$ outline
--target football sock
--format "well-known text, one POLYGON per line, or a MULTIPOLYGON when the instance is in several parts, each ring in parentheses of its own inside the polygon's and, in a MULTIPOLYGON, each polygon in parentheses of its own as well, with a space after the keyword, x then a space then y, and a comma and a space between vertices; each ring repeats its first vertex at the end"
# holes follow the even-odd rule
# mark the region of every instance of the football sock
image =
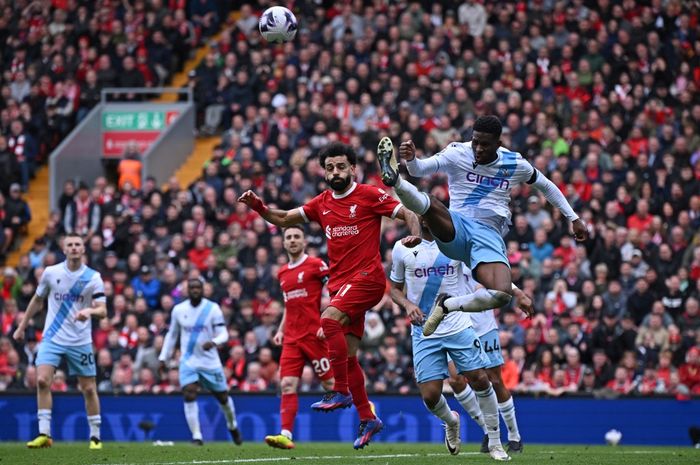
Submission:
POLYGON ((235 412, 235 408, 233 400, 229 395, 226 403, 220 404, 220 407, 225 417, 228 429, 232 430, 237 428, 237 424, 235 412))
POLYGON ((499 411, 507 427, 508 431, 508 441, 520 441, 521 439, 517 423, 514 404, 512 396, 507 401, 498 404, 499 411))
POLYGON ((371 409, 365 384, 365 378, 364 373, 358 361, 357 357, 348 357, 348 377, 349 389, 352 395, 354 404, 358 412, 361 421, 370 420, 376 418, 371 409))
POLYGON ((499 308, 509 303, 512 297, 511 295, 504 292, 490 289, 478 288, 475 292, 465 295, 447 298, 444 302, 444 306, 450 311, 479 312, 489 309, 495 308, 499 308))
POLYGON ((186 418, 187 423, 192 435, 193 440, 202 439, 202 434, 200 428, 199 415, 199 411, 197 401, 186 402, 184 404, 184 410, 186 418))
POLYGON ((282 394, 281 399, 280 412, 282 432, 287 431, 290 435, 290 439, 298 409, 298 397, 297 393, 289 393, 287 394, 282 394))
POLYGON ((479 405, 483 415, 484 421, 487 427, 487 432, 489 439, 489 447, 501 445, 499 423, 498 408, 498 404, 496 395, 491 384, 489 382, 489 387, 483 391, 475 391, 479 405))
POLYGON ((471 417, 482 429, 485 434, 487 434, 487 430, 480 407, 473 389, 468 384, 465 389, 461 392, 453 394, 460 404, 471 417))
POLYGON ((289 439, 289 440, 293 440, 293 436, 291 431, 284 429, 282 429, 280 434, 285 437, 289 439))
POLYGON ((337 321, 329 318, 321 318, 321 324, 328 343, 330 360, 333 369, 335 382, 334 386, 334 390, 345 395, 349 394, 348 383, 348 364, 347 345, 341 324, 337 321))
POLYGON ((101 415, 98 414, 96 415, 87 416, 88 424, 89 424, 90 436, 95 438, 100 439, 100 437, 101 415))
POLYGON ((394 185, 394 190, 404 206, 415 213, 422 215, 426 213, 430 206, 430 199, 427 194, 418 190, 414 185, 409 182, 402 180, 400 175, 395 186, 394 185))
POLYGON ((38 409, 37 414, 38 421, 39 433, 51 437, 51 409, 38 409))
POLYGON ((443 421, 447 424, 451 426, 455 425, 458 422, 452 413, 444 395, 440 395, 440 399, 436 405, 432 408, 426 406, 431 413, 443 421))

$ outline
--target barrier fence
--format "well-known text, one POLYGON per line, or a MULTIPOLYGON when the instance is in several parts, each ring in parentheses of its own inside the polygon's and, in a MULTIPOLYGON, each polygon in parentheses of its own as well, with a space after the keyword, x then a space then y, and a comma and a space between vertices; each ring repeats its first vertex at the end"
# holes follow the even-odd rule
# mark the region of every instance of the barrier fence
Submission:
MULTIPOLYGON (((689 445, 688 427, 700 424, 700 400, 680 401, 671 398, 602 400, 590 398, 539 398, 519 397, 515 399, 519 425, 524 441, 530 443, 603 444, 606 431, 614 428, 622 432, 622 444, 655 445, 689 445)), ((183 411, 182 397, 174 395, 111 396, 102 394, 102 434, 105 441, 141 441, 162 440, 185 441, 190 439, 183 411), (153 427, 148 433, 139 426, 143 421, 152 423, 153 427)), ((385 421, 386 428, 376 439, 382 442, 441 442, 444 434, 440 422, 427 411, 418 396, 373 396, 378 415, 385 421)), ((355 408, 327 414, 313 413, 309 407, 319 396, 301 395, 299 403, 300 407, 294 432, 296 441, 333 441, 352 442, 356 435, 358 420, 355 408)), ((272 395, 234 394, 239 425, 246 441, 260 441, 268 434, 280 432, 279 398, 272 395)), ((2 395, 0 399, 0 441, 28 440, 37 434, 36 398, 28 395, 2 395)), ((89 437, 82 396, 73 394, 54 395, 52 433, 55 439, 64 441, 81 440, 89 437)), ((202 394, 199 398, 201 425, 205 440, 229 440, 224 418, 214 397, 202 394)), ((447 396, 452 408, 462 413, 462 439, 475 443, 481 440, 482 432, 458 405, 454 398, 447 396)))

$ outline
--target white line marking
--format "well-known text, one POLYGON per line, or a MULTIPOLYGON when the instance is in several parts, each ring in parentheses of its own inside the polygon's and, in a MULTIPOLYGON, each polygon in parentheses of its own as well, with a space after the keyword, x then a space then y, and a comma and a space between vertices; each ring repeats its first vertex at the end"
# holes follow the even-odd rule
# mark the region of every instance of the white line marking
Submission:
MULTIPOLYGON (((356 460, 405 458, 428 457, 444 457, 449 456, 445 453, 426 453, 420 454, 417 453, 413 454, 387 454, 365 455, 301 456, 257 458, 226 459, 216 460, 199 460, 167 462, 129 463, 121 463, 107 464, 101 463, 92 465, 196 465, 219 464, 273 463, 297 460, 317 461, 318 460, 341 460, 345 459, 356 460)), ((667 454, 669 451, 629 450, 615 450, 611 448, 610 452, 621 455, 628 454, 650 455, 659 454, 667 454)), ((537 451, 535 452, 529 452, 528 455, 541 455, 560 454, 565 451, 537 451)), ((478 452, 461 452, 459 456, 486 456, 478 452)))
MULTIPOLYGON (((293 457, 279 457, 236 459, 208 460, 178 461, 179 462, 152 462, 141 464, 130 463, 108 464, 92 464, 95 465, 191 465, 214 464, 236 464, 253 463, 282 462, 294 460, 339 460, 343 459, 360 460, 388 458, 408 458, 438 456, 447 456, 447 453, 430 453, 426 454, 392 454, 360 455, 311 456, 293 457)), ((460 455, 482 455, 478 452, 461 452, 460 455)))

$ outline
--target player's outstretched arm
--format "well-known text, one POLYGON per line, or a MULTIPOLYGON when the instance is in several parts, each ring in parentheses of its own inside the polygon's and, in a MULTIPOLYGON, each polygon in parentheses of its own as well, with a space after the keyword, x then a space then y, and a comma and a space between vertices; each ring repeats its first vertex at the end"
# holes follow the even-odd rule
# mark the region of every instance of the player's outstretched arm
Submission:
POLYGON ((33 317, 37 313, 43 308, 44 298, 41 297, 35 294, 30 301, 18 327, 13 334, 13 339, 18 342, 22 342, 24 340, 26 328, 29 322, 33 317))
POLYGON ((416 214, 402 206, 397 213, 395 217, 406 222, 408 228, 410 233, 410 236, 402 240, 402 244, 408 247, 413 247, 417 245, 421 242, 421 231, 420 222, 416 214))
POLYGON ((577 241, 584 241, 588 236, 588 231, 585 224, 573 210, 565 197, 553 182, 536 170, 533 176, 535 178, 531 185, 543 193, 548 202, 557 207, 568 220, 572 222, 574 236, 577 241))
POLYGON ((238 199, 238 201, 245 204, 250 208, 258 213, 268 222, 280 227, 286 227, 303 223, 304 219, 299 209, 288 210, 273 209, 268 207, 260 197, 250 190, 243 193, 238 199))

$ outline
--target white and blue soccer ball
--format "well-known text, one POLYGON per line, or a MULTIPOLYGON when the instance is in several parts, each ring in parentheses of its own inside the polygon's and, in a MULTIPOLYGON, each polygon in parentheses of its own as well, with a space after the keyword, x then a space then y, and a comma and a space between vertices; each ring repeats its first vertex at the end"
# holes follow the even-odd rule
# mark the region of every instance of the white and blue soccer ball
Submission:
POLYGON ((286 42, 293 40, 298 30, 298 25, 296 17, 288 8, 280 6, 273 6, 263 12, 259 20, 259 30, 262 36, 266 41, 279 43, 286 42))

